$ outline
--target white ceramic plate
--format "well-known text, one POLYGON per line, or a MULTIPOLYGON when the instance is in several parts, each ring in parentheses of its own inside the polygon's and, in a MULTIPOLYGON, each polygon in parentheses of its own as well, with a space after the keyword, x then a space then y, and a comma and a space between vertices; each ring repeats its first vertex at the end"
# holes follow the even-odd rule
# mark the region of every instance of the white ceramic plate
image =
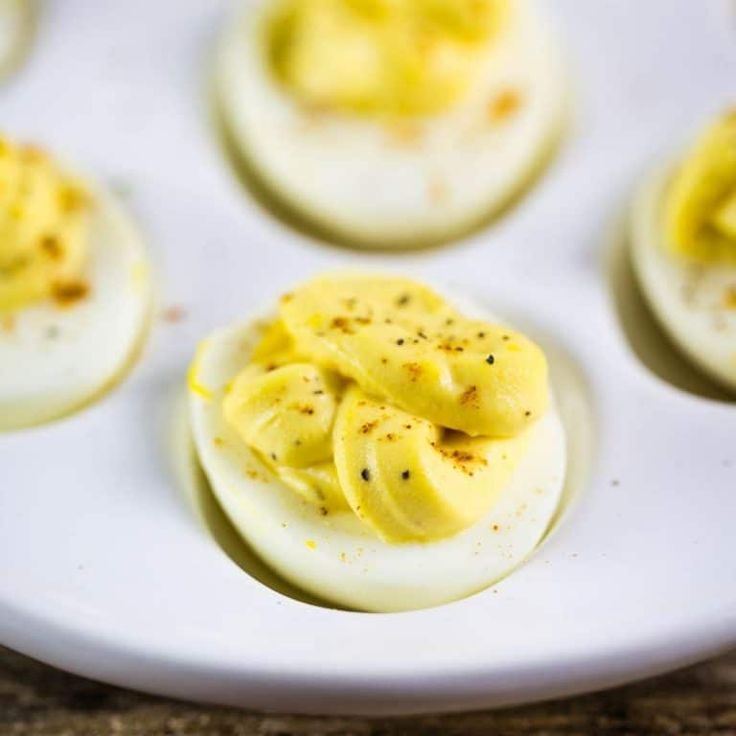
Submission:
POLYGON ((245 197, 223 161, 207 117, 205 72, 227 2, 129 0, 123 3, 48 2, 35 51, 13 84, 0 91, 0 121, 11 134, 45 141, 99 176, 124 186, 153 251, 163 304, 183 304, 188 317, 179 323, 160 322, 131 378, 100 403, 64 421, 0 437, 0 642, 76 673, 152 692, 282 711, 397 713, 474 708, 563 695, 643 677, 716 653, 736 644, 736 405, 679 391, 650 373, 631 350, 616 315, 604 263, 610 232, 644 166, 734 95, 736 46, 729 2, 678 0, 556 0, 555 7, 577 77, 576 122, 567 146, 542 182, 497 226, 448 249, 404 255, 365 255, 320 246, 284 228, 245 197), (321 269, 362 263, 441 281, 480 300, 551 347, 558 382, 579 374, 566 414, 573 429, 578 494, 555 531, 529 563, 494 588, 452 605, 406 614, 363 614, 321 608, 281 595, 243 572, 213 541, 192 509, 175 471, 170 450, 171 423, 185 368, 197 338, 269 301, 281 290, 321 269))

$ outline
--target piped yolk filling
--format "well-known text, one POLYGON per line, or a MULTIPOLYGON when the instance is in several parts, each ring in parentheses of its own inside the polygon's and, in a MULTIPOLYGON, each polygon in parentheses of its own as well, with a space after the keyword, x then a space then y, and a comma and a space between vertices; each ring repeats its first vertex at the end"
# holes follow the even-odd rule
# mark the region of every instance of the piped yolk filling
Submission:
POLYGON ((267 28, 267 51, 273 71, 286 90, 308 108, 354 114, 388 116, 436 114, 450 107, 468 88, 478 67, 478 59, 501 28, 508 0, 281 0, 267 28))
POLYGON ((282 482, 325 514, 349 509, 383 539, 390 542, 431 541, 453 535, 484 516, 509 480, 527 445, 529 428, 544 414, 547 402, 547 366, 542 350, 518 332, 461 316, 429 288, 404 279, 362 276, 318 278, 282 298, 277 319, 266 329, 249 362, 231 384, 221 406, 226 421, 239 437, 269 465, 282 482))
POLYGON ((665 224, 668 246, 673 252, 694 262, 705 264, 723 262, 736 264, 736 110, 723 115, 707 128, 680 166, 671 184, 665 204, 665 224))
POLYGON ((48 298, 55 298, 61 305, 75 301, 86 293, 87 287, 82 278, 87 252, 88 196, 79 184, 63 174, 45 152, 35 147, 15 145, 0 136, 0 312, 12 312, 48 298))

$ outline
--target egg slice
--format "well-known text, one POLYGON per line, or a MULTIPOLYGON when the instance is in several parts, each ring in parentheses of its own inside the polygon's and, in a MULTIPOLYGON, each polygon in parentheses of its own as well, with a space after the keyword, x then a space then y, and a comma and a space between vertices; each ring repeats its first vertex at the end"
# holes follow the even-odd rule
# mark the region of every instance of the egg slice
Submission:
MULTIPOLYGON (((374 532, 369 521, 340 506, 322 507, 276 479, 268 466, 246 445, 222 412, 223 401, 263 336, 263 323, 256 321, 228 328, 209 337, 200 347, 190 375, 190 419, 197 454, 218 501, 240 533, 264 561, 285 578, 302 589, 338 605, 366 611, 399 611, 432 606, 460 598, 487 587, 510 572, 531 554, 549 528, 560 503, 566 464, 565 436, 554 402, 539 420, 525 431, 523 442, 511 447, 518 440, 501 440, 487 457, 501 456, 509 444, 508 468, 495 466, 486 491, 493 496, 492 508, 468 529, 438 541, 394 544, 374 532)), ((407 508, 397 508, 392 521, 404 539, 408 524, 458 517, 461 524, 464 510, 445 487, 426 509, 426 519, 407 519, 407 508)), ((440 458, 426 451, 411 467, 436 481, 452 481, 440 458)), ((372 407, 359 399, 341 404, 336 427, 363 422, 372 407)), ((359 510, 364 491, 359 486, 366 473, 346 493, 359 510)), ((357 468, 338 467, 340 478, 356 477, 357 468)), ((409 445, 389 450, 397 460, 413 448, 409 445)), ((468 477, 458 495, 474 492, 468 477)), ((469 437, 462 446, 463 458, 467 442, 483 442, 469 437)), ((381 530, 389 528, 382 517, 381 530)), ((392 421, 400 421, 398 409, 392 421)), ((373 512, 366 506, 365 518, 373 512)))
POLYGON ((0 0, 0 79, 10 72, 19 60, 29 39, 32 23, 32 10, 30 0, 0 0))
POLYGON ((736 118, 732 116, 730 180, 725 175, 730 160, 726 152, 716 153, 710 162, 701 159, 708 141, 703 142, 690 161, 662 167, 647 179, 636 196, 632 214, 630 245, 634 269, 644 295, 657 319, 675 344, 702 370, 727 389, 736 393, 736 118), (718 190, 729 186, 729 180, 733 186, 733 212, 729 221, 728 195, 718 190), (709 216, 709 198, 721 202, 709 216), (677 185, 677 200, 673 201, 673 188, 677 185), (732 256, 728 254, 728 243, 732 243, 732 256), (720 170, 714 178, 713 165, 720 170))
MULTIPOLYGON (((143 341, 149 321, 151 294, 149 267, 140 236, 123 207, 108 193, 85 182, 84 188, 89 202, 85 264, 82 270, 83 281, 58 292, 54 298, 36 299, 30 304, 0 312, 0 430, 9 430, 40 423, 62 416, 89 403, 120 380, 131 365, 143 341)), ((0 296, 13 296, 0 268, 0 296)), ((5 224, 0 211, 0 226, 5 224)))
MULTIPOLYGON (((259 1, 229 25, 222 41, 217 66, 216 92, 227 138, 248 170, 282 207, 334 240, 370 247, 412 247, 444 241, 477 227, 512 201, 547 159, 559 137, 565 107, 566 89, 560 53, 551 23, 533 0, 495 3, 503 9, 498 25, 472 62, 469 83, 447 105, 431 110, 433 95, 440 99, 451 92, 441 87, 444 77, 428 84, 427 100, 415 101, 420 114, 381 114, 360 110, 361 99, 348 96, 356 86, 378 83, 361 73, 371 65, 373 46, 348 39, 335 52, 334 79, 303 79, 305 88, 339 85, 350 73, 347 103, 357 107, 357 112, 307 106, 279 81, 270 64, 268 30, 281 4, 259 1)), ((451 71, 466 62, 451 55, 446 61, 451 71)), ((310 54, 320 54, 319 29, 310 54)), ((422 80, 423 69, 412 68, 407 72, 422 80)), ((379 92, 368 88, 371 103, 379 92)), ((414 87, 407 83, 404 93, 409 97, 414 87)), ((435 64, 444 72, 442 58, 435 64)), ((406 61, 399 53, 396 64, 406 61)))

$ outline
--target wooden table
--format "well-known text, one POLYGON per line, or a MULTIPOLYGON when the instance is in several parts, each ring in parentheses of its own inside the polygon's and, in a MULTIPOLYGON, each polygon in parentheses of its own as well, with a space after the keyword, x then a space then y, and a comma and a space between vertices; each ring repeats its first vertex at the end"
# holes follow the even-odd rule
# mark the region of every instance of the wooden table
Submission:
POLYGON ((546 736, 589 734, 679 734, 736 735, 736 652, 720 659, 645 682, 589 696, 493 712, 407 718, 325 718, 283 715, 256 715, 232 709, 201 706, 148 696, 99 684, 64 673, 0 648, 0 735, 101 736, 105 734, 170 736, 227 734, 232 736, 321 735, 391 736, 400 735, 454 736, 540 734, 546 736))

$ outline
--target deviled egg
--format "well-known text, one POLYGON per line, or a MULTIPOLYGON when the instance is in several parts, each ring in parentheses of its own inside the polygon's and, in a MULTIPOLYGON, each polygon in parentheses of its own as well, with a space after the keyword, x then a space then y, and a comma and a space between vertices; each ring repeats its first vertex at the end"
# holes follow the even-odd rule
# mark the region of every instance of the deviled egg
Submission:
POLYGON ((259 0, 230 25, 224 36, 218 60, 216 92, 226 135, 260 185, 291 213, 334 238, 351 244, 382 247, 410 247, 444 241, 477 227, 512 201, 549 157, 560 134, 567 90, 554 28, 533 0, 259 0))
POLYGON ((33 13, 30 0, 0 0, 0 79, 11 71, 24 53, 30 39, 33 24, 32 19, 33 13))
POLYGON ((109 194, 69 172, 39 147, 14 143, 0 137, 0 430, 13 429, 57 418, 91 401, 123 376, 142 341, 148 321, 150 294, 149 271, 141 240, 124 211, 109 194))
POLYGON ((722 115, 705 130, 695 144, 675 162, 655 172, 639 192, 634 206, 631 243, 633 265, 643 292, 659 322, 674 342, 695 364, 730 391, 736 392, 736 110, 722 115))
POLYGON ((189 371, 190 418, 196 453, 217 499, 243 538, 273 569, 300 588, 336 604, 369 611, 408 610, 452 601, 487 587, 510 572, 532 553, 549 527, 560 503, 566 465, 566 438, 549 387, 545 355, 535 343, 510 328, 460 314, 443 297, 423 285, 400 277, 345 274, 319 277, 282 296, 276 310, 264 319, 244 321, 204 339, 189 371))

